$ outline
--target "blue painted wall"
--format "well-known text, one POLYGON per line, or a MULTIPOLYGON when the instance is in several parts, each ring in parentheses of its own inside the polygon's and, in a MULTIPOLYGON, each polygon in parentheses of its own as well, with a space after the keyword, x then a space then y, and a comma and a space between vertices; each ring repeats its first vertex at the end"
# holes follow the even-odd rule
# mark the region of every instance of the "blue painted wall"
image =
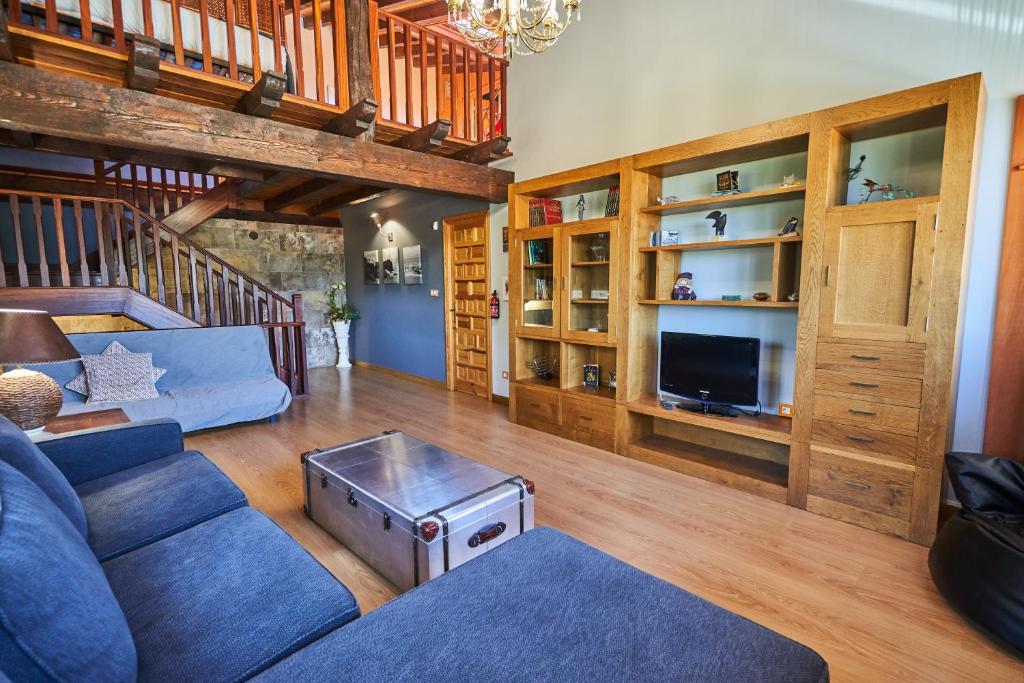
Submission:
POLYGON ((442 230, 433 230, 433 223, 450 216, 487 209, 486 203, 408 192, 392 192, 376 200, 345 208, 341 212, 345 241, 345 256, 349 302, 359 308, 362 318, 351 326, 351 354, 353 359, 443 382, 446 374, 445 353, 443 242, 442 230), (394 247, 400 248, 420 244, 423 272, 423 285, 406 285, 402 276, 400 284, 364 285, 362 261, 364 251, 394 247), (383 229, 378 231, 369 215, 375 212, 380 213, 384 221, 383 229), (430 297, 430 289, 438 290, 438 297, 430 297), (387 240, 389 231, 394 237, 393 243, 387 240))

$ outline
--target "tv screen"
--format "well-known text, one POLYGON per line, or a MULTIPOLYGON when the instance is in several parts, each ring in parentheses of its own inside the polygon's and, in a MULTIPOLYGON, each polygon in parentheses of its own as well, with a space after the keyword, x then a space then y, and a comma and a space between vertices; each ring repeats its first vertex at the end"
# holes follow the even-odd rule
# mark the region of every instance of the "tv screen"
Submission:
POLYGON ((661 332, 660 387, 662 391, 703 402, 742 405, 754 405, 758 399, 759 339, 739 337, 671 332, 661 332))

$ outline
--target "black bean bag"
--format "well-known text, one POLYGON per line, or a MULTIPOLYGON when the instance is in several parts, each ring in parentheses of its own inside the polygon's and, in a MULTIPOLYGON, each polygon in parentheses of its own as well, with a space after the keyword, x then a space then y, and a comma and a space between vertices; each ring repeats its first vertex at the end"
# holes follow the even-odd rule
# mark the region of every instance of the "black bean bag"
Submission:
POLYGON ((1012 460, 976 454, 950 453, 945 457, 951 483, 963 508, 942 527, 929 553, 929 565, 933 579, 938 589, 961 615, 1019 657, 1024 657, 1024 467, 1012 460))

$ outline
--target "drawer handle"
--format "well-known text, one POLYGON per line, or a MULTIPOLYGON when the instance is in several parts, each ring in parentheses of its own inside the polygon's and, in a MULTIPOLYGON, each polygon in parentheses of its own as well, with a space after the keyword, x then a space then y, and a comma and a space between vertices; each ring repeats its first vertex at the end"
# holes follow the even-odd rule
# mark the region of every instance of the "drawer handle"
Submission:
POLYGON ((858 360, 869 361, 876 361, 881 360, 879 356, 859 354, 852 354, 851 358, 858 360))
POLYGON ((863 416, 875 416, 877 412, 857 409, 849 409, 849 413, 856 415, 863 416))
POLYGON ((581 415, 578 417, 582 420, 587 421, 592 421, 593 419, 591 416, 581 415))
POLYGON ((862 483, 848 480, 842 481, 845 486, 862 490, 870 490, 871 486, 867 484, 862 483))
POLYGON ((847 435, 847 439, 858 442, 867 443, 874 443, 875 439, 874 438, 858 435, 847 435))
POLYGON ((532 402, 528 404, 531 407, 540 409, 539 408, 541 407, 539 403, 532 402))
POLYGON ((874 389, 879 387, 879 384, 851 381, 849 384, 854 387, 870 389, 874 389))

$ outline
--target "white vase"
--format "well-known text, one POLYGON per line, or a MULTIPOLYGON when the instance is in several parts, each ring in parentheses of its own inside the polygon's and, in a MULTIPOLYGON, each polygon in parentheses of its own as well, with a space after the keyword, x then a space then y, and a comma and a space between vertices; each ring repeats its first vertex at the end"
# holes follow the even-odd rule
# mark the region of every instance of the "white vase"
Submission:
POLYGON ((349 357, 349 339, 350 321, 336 321, 332 323, 335 335, 338 353, 338 359, 336 365, 337 368, 348 368, 352 367, 349 357))

